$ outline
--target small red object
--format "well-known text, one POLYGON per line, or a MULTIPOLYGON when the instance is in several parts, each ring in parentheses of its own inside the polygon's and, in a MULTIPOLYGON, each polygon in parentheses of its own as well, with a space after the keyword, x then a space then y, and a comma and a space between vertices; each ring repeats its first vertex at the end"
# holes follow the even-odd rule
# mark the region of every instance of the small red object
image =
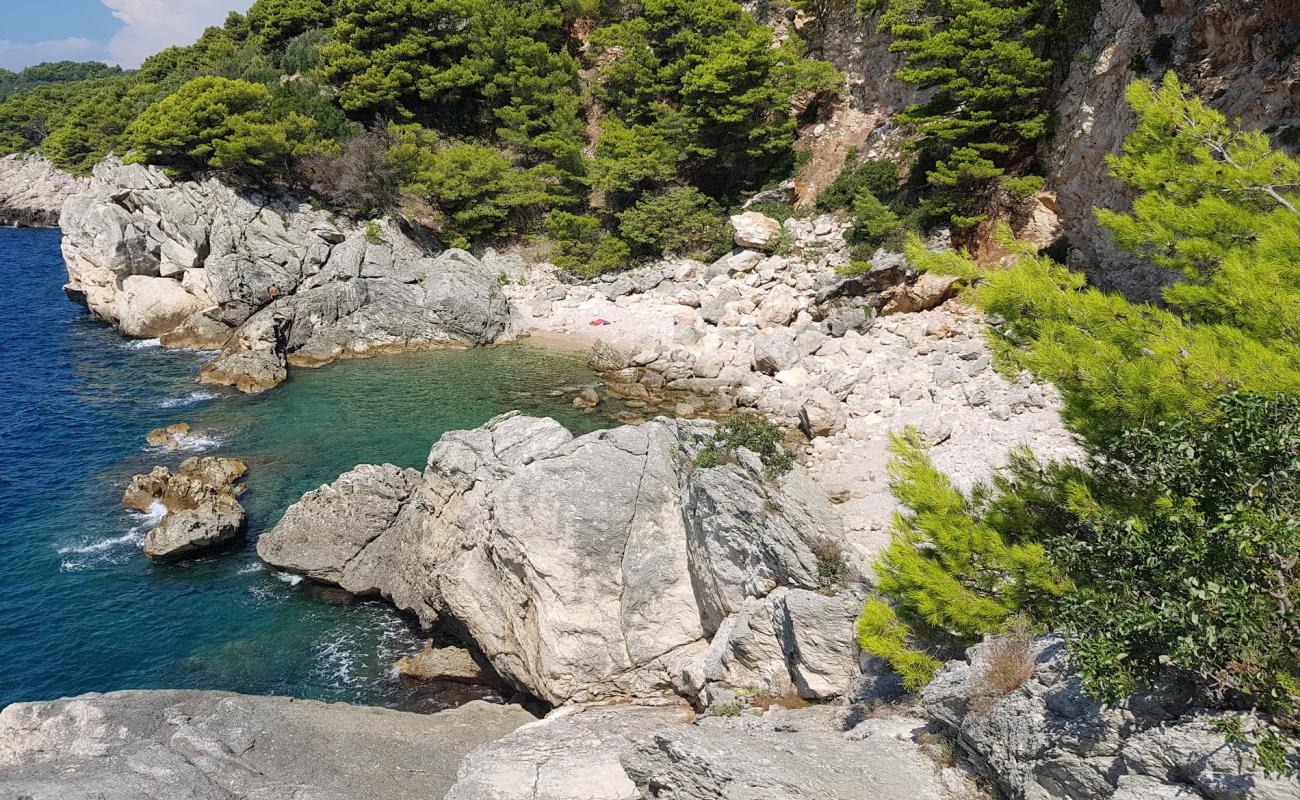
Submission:
POLYGON ((592 326, 602 326, 611 324, 606 320, 597 318, 588 323, 592 326))

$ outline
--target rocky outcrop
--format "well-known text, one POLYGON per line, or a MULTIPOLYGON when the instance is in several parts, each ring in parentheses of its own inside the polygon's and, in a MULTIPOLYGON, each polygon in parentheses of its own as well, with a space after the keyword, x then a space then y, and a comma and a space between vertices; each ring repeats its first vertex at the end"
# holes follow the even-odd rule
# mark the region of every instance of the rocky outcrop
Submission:
POLYGON ((452 646, 435 647, 430 640, 418 654, 401 658, 395 665, 396 672, 403 677, 423 681, 442 681, 486 685, 496 682, 496 678, 489 669, 484 669, 472 653, 466 649, 452 646))
POLYGON ((1155 79, 1171 68, 1212 106, 1249 129, 1267 130, 1294 151, 1300 144, 1300 62, 1294 55, 1300 43, 1294 0, 1165 0, 1159 13, 1147 16, 1137 0, 1102 0, 1091 38, 1073 62, 1059 96, 1057 135, 1045 147, 1049 188, 1055 191, 1062 232, 1095 283, 1139 296, 1152 296, 1169 278, 1121 250, 1095 219, 1093 208, 1128 209, 1134 194, 1110 175, 1106 157, 1119 153, 1125 137, 1133 130, 1136 121, 1123 96, 1126 85, 1140 77, 1155 79))
POLYGON ((213 457, 195 457, 184 460, 174 474, 168 467, 158 466, 149 473, 134 476, 123 497, 125 507, 149 512, 155 504, 161 504, 166 513, 144 540, 144 553, 151 558, 166 558, 186 555, 227 543, 244 533, 246 512, 237 499, 244 486, 235 484, 248 470, 240 459, 213 457))
POLYGON ((222 348, 219 358, 205 366, 202 380, 261 392, 285 379, 289 365, 315 366, 340 358, 393 350, 488 344, 506 335, 510 309, 495 274, 465 251, 453 250, 431 257, 390 222, 359 224, 339 219, 289 198, 242 194, 216 180, 177 182, 151 166, 127 165, 111 158, 98 165, 88 187, 68 199, 63 208, 64 254, 69 276, 66 292, 127 335, 163 339, 168 346, 222 348))
POLYGON ((619 759, 640 743, 648 742, 657 731, 685 726, 691 714, 687 708, 625 705, 617 706, 567 707, 555 710, 544 719, 523 726, 495 742, 482 746, 463 760, 457 779, 444 800, 638 800, 641 796, 619 759))
POLYGON ((911 717, 863 718, 859 709, 818 708, 773 711, 759 717, 705 718, 694 724, 662 729, 623 754, 622 763, 644 798, 664 800, 794 800, 936 800, 977 795, 957 770, 940 768, 914 739, 923 734, 927 723, 911 717))
POLYGON ((772 477, 754 455, 741 450, 734 462, 705 470, 692 463, 714 423, 661 419, 575 438, 556 421, 508 414, 474 430, 448 433, 433 448, 424 475, 390 466, 364 466, 305 496, 258 542, 258 554, 269 563, 362 594, 380 594, 428 624, 441 623, 471 639, 502 677, 551 703, 679 694, 695 699, 716 681, 765 689, 806 686, 811 697, 834 696, 856 673, 848 620, 840 637, 827 637, 822 625, 788 624, 794 592, 821 588, 817 546, 842 542, 842 526, 824 495, 798 470, 772 477))
POLYGON ((188 800, 311 798, 338 800, 420 800, 442 797, 454 781, 461 758, 480 744, 499 738, 534 718, 520 707, 473 702, 459 708, 430 715, 310 701, 199 691, 126 691, 35 703, 15 703, 0 711, 0 798, 135 800, 146 797, 188 800))
POLYGON ((11 155, 0 158, 0 227, 53 227, 59 225, 61 209, 67 198, 86 189, 90 179, 75 177, 55 167, 40 155, 11 155))
MULTIPOLYGON (((1083 693, 1079 675, 1069 668, 1063 641, 1058 637, 1043 637, 1025 644, 1031 669, 1021 685, 1006 690, 1003 679, 987 680, 996 649, 989 642, 967 651, 967 660, 950 662, 926 689, 921 703, 929 715, 956 732, 963 754, 1014 800, 1121 798, 1205 798, 1212 800, 1277 800, 1300 796, 1300 779, 1296 775, 1268 776, 1255 762, 1250 746, 1227 741, 1216 725, 1243 714, 1195 707, 1184 697, 1170 693, 1139 696, 1106 706, 1083 693)), ((1247 714, 1243 716, 1248 731, 1264 724, 1247 714)))

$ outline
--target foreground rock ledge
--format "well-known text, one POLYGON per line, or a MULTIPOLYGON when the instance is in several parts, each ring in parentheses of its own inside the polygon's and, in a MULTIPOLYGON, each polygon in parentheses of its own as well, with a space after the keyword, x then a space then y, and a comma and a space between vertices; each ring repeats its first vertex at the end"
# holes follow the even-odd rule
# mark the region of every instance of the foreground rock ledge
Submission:
POLYGON ((12 704, 0 712, 0 798, 51 800, 135 800, 148 797, 172 800, 216 800, 237 797, 252 800, 374 800, 424 800, 442 797, 453 784, 461 759, 477 746, 504 736, 534 718, 521 708, 477 702, 430 716, 350 705, 204 691, 127 691, 76 697, 49 702, 12 704))
MULTIPOLYGON (((838 695, 860 670, 851 626, 860 604, 860 586, 822 587, 816 548, 837 548, 847 554, 841 522, 825 495, 798 469, 774 478, 748 450, 715 469, 695 468, 693 459, 715 424, 666 419, 592 433, 575 439, 559 422, 510 413, 474 430, 447 433, 433 448, 424 474, 387 465, 363 465, 301 498, 258 543, 258 554, 270 564, 361 594, 381 595, 430 625, 443 624, 473 642, 502 677, 550 703, 678 695, 703 699, 713 684, 824 699, 838 695)), ((848 555, 850 575, 859 574, 848 555)))

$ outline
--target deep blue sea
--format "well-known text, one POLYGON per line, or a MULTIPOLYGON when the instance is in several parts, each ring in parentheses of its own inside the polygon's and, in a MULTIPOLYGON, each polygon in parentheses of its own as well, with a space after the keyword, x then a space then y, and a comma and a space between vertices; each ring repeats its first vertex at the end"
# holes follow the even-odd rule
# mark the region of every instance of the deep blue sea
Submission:
POLYGON ((125 339, 64 297, 59 231, 0 229, 0 466, 0 704, 127 688, 205 688, 421 708, 429 701, 390 672, 395 658, 417 649, 423 637, 410 620, 377 601, 356 602, 267 569, 256 557, 252 541, 302 494, 361 462, 422 467, 431 444, 446 430, 476 426, 507 409, 551 415, 580 432, 608 424, 549 394, 560 386, 594 383, 580 355, 522 346, 380 357, 294 372, 287 385, 253 398, 194 383, 203 355, 125 339), (242 457, 251 467, 244 499, 252 528, 245 546, 174 564, 152 564, 139 547, 151 520, 121 508, 120 496, 131 476, 161 463, 173 466, 186 455, 148 449, 143 438, 150 429, 183 420, 207 433, 193 449, 242 457))

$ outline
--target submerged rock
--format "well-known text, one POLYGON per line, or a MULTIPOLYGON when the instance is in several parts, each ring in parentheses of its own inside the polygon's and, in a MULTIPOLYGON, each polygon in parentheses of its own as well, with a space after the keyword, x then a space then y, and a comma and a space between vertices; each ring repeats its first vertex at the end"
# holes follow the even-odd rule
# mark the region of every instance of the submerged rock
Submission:
POLYGON ((459 708, 430 715, 277 697, 258 697, 221 692, 167 690, 92 694, 49 702, 11 704, 0 713, 0 798, 135 800, 146 797, 186 800, 313 798, 336 800, 424 800, 443 796, 454 780, 462 757, 480 744, 493 741, 535 718, 519 707, 473 702, 459 708))
MULTIPOLYGON (((433 448, 424 475, 394 467, 363 466, 304 496, 257 545, 266 562, 363 594, 381 595, 430 624, 442 621, 468 636, 502 677, 551 703, 673 694, 695 697, 709 679, 694 680, 711 638, 736 614, 783 588, 818 589, 818 562, 810 543, 844 538, 840 523, 827 498, 798 470, 772 478, 754 455, 742 450, 734 462, 707 469, 695 468, 692 457, 713 430, 713 423, 661 419, 575 437, 554 420, 507 414, 476 430, 447 433, 433 448)), ((788 674, 790 668, 774 626, 769 626, 769 674, 788 674)), ((840 683, 847 687, 857 662, 845 664, 840 683)), ((833 662, 830 655, 811 658, 819 665, 833 662)), ((820 685, 813 697, 835 694, 820 685)))
MULTIPOLYGON (((245 512, 237 498, 243 487, 235 484, 248 471, 245 463, 239 459, 215 457, 195 457, 183 461, 175 473, 163 466, 156 467, 149 473, 134 476, 123 497, 125 507, 148 512, 159 502, 167 512, 145 538, 144 551, 151 559, 185 555, 229 542, 244 532, 245 512)), ((167 433, 172 429, 161 429, 150 434, 167 433)))

